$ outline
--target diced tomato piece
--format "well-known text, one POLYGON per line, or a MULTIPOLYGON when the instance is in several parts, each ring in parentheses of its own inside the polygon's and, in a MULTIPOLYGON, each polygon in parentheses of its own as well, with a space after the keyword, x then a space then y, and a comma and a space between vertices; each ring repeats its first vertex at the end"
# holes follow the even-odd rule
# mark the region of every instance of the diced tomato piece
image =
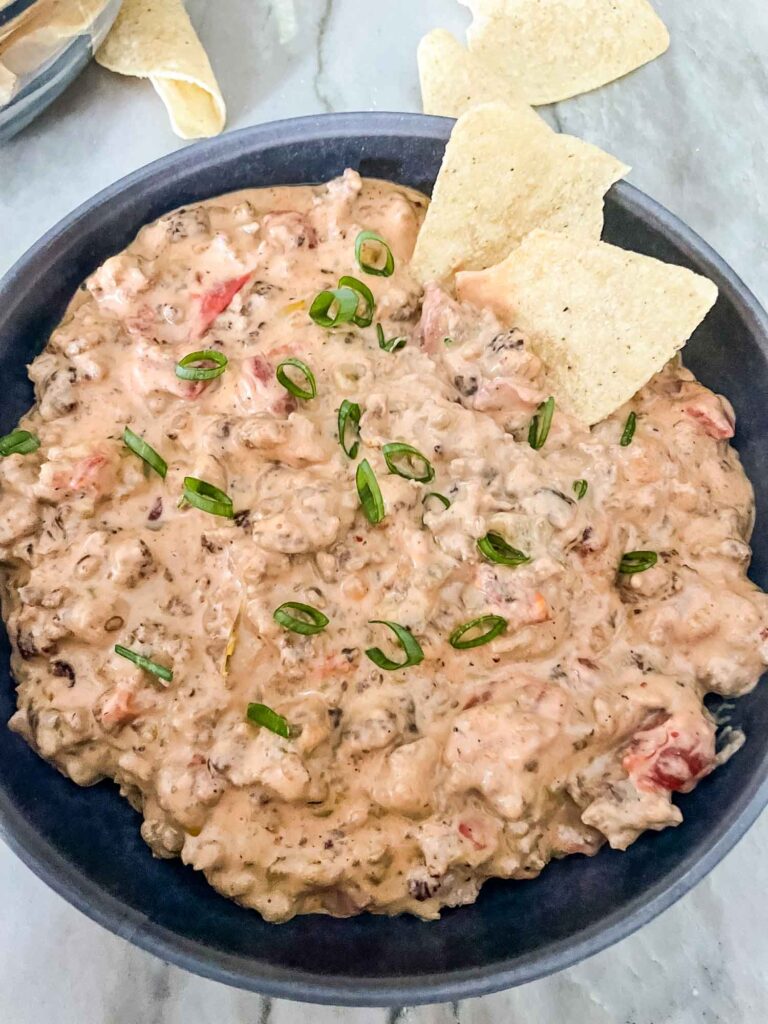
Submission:
POLYGON ((676 727, 675 717, 659 723, 657 715, 636 733, 622 760, 622 765, 639 790, 650 791, 689 792, 697 781, 711 770, 715 763, 714 728, 704 721, 687 721, 683 727, 676 727))
POLYGON ((244 275, 216 285, 206 293, 200 297, 200 317, 199 336, 203 333, 216 317, 227 308, 236 294, 245 284, 250 277, 250 273, 244 275))
POLYGON ((710 761, 702 752, 690 750, 676 746, 669 746, 660 752, 657 759, 648 772, 646 777, 657 786, 672 791, 681 791, 687 788, 691 782, 701 776, 710 766, 710 761))
POLYGON ((139 710, 135 703, 135 695, 132 689, 119 684, 107 697, 103 703, 99 717, 102 724, 105 728, 111 728, 125 724, 134 720, 139 715, 139 710))
POLYGON ((475 834, 476 829, 473 829, 472 825, 466 822, 461 822, 458 827, 459 834, 464 838, 471 842, 475 849, 480 850, 486 848, 486 843, 480 841, 475 834))
POLYGON ((195 400, 200 397, 207 388, 208 381, 186 381, 181 383, 180 388, 182 397, 189 400, 195 400))
POLYGON ((101 453, 97 452, 82 459, 74 465, 69 472, 58 471, 53 478, 53 486, 55 490, 65 489, 74 492, 98 488, 100 472, 107 463, 107 457, 101 453))
POLYGON ((716 396, 707 396, 712 400, 686 407, 684 412, 699 424, 707 435, 716 439, 731 439, 734 435, 734 425, 726 411, 716 396))
POLYGON ((254 356, 248 362, 248 368, 255 379, 266 385, 272 382, 274 373, 274 369, 267 360, 260 356, 254 356))

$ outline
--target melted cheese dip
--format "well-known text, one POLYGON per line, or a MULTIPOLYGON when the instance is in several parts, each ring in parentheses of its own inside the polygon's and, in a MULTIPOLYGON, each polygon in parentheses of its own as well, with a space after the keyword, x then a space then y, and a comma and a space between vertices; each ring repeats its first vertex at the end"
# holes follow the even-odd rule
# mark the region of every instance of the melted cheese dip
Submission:
POLYGON ((556 410, 546 443, 537 451, 528 442, 529 423, 549 393, 544 370, 517 330, 431 286, 422 294, 407 267, 427 201, 413 192, 348 173, 325 186, 244 191, 169 213, 89 277, 31 370, 38 403, 22 424, 42 440, 38 452, 0 459, 0 554, 19 705, 10 726, 79 785, 110 777, 143 816, 142 835, 158 857, 181 856, 224 894, 278 922, 299 913, 409 912, 431 919, 443 907, 472 902, 486 877, 533 878, 553 856, 594 853, 605 841, 622 850, 646 829, 662 829, 682 820, 671 794, 689 790, 722 760, 704 694, 740 695, 753 687, 768 659, 767 598, 746 579, 753 514, 752 491, 732 447, 733 410, 675 362, 621 410, 589 431, 556 410), (372 287, 377 305, 372 326, 324 330, 308 318, 312 298, 350 274, 372 287), (388 472, 380 449, 393 440, 411 444, 431 461, 436 477, 427 485, 388 472), (381 619, 407 626, 424 650, 424 661, 401 671, 382 671, 364 652, 379 645, 394 661, 404 657, 381 619), (234 502, 233 520, 177 504, 187 475, 224 489, 234 502), (376 230, 390 245, 397 269, 389 278, 365 275, 354 259, 359 231, 376 230), (504 617, 507 632, 484 646, 458 651, 447 640, 458 626, 484 614, 504 617), (229 366, 215 381, 184 381, 175 376, 176 361, 198 348, 221 351, 229 366), (331 620, 318 635, 302 636, 276 623, 272 613, 287 600, 312 605, 331 620), (299 401, 275 379, 276 365, 292 356, 306 362, 317 379, 317 398, 299 401), (364 517, 354 482, 360 459, 370 460, 387 512, 377 526, 364 517), (361 406, 361 451, 351 460, 339 444, 336 412, 345 398, 361 406), (476 545, 491 530, 531 558, 517 568, 486 560, 476 545), (164 481, 121 443, 126 424, 162 455, 170 468, 164 481), (248 703, 261 702, 285 717, 298 735, 287 739, 246 719, 248 703), (173 670, 169 684, 117 655, 118 643, 173 670), (628 576, 617 571, 624 552, 657 552, 653 568, 628 576), (404 337, 406 346, 390 353, 376 342, 379 321, 386 339, 404 337), (632 444, 619 444, 630 409, 638 416, 632 444), (424 497, 431 490, 447 496, 450 508, 424 497), (573 482, 589 485, 579 500, 573 482))

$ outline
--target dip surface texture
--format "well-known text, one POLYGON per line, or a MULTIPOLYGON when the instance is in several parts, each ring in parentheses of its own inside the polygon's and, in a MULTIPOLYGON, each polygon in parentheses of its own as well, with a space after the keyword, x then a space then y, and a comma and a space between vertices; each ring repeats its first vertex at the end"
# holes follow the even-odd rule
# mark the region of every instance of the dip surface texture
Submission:
POLYGON ((156 856, 181 856, 223 893, 277 921, 302 913, 408 912, 434 918, 442 907, 472 902, 486 877, 533 878, 552 857, 628 846, 641 832, 681 821, 672 794, 689 790, 740 744, 735 733, 720 740, 702 699, 708 691, 734 697, 754 687, 768 659, 768 602, 747 577, 753 496, 734 449, 732 408, 674 361, 622 409, 589 431, 557 410, 541 448, 529 444, 529 426, 549 393, 544 369, 517 329, 431 285, 422 293, 407 269, 427 199, 350 172, 325 186, 260 190, 228 195, 165 215, 90 276, 30 371, 38 403, 20 425, 41 438, 39 451, 0 458, 0 560, 19 706, 10 724, 45 758, 82 786, 109 776, 144 817, 142 834, 156 856), (313 297, 348 274, 364 282, 376 296, 372 325, 323 329, 308 317, 313 297), (366 229, 387 241, 396 265, 390 277, 367 275, 355 261, 355 240, 366 229), (394 441, 412 445, 435 470, 426 484, 389 471, 381 447, 394 441), (179 503, 185 476, 203 480, 230 496, 233 519, 179 503), (422 662, 391 672, 379 667, 365 652, 378 646, 394 662, 406 658, 390 630, 373 619, 406 626, 423 650, 422 662), (322 632, 304 636, 274 621, 273 612, 286 601, 310 605, 330 620, 322 632), (458 627, 482 616, 500 616, 507 630, 483 646, 456 649, 448 640, 458 627), (229 362, 216 379, 184 380, 175 375, 178 360, 199 349, 221 353, 229 362), (366 458, 381 488, 385 517, 373 526, 361 509, 354 474, 366 458), (286 358, 304 362, 316 377, 316 398, 296 398, 274 375, 286 358), (344 400, 360 405, 360 448, 350 459, 338 441, 337 411, 344 400), (122 444, 126 425, 168 462, 165 480, 122 444), (287 738, 246 719, 252 701, 269 706, 292 727, 287 738), (516 565, 489 560, 477 546, 490 532, 525 557, 516 565), (116 643, 173 672, 168 682, 114 653, 116 643), (650 551, 657 559, 645 572, 618 572, 624 555, 650 551))

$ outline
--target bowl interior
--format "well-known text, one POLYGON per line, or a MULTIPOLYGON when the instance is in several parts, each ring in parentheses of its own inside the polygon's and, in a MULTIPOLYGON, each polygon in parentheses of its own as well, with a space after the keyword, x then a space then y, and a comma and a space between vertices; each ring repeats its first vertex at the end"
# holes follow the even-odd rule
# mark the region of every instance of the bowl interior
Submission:
MULTIPOLYGON (((75 905, 113 930, 168 959, 210 976, 271 994, 336 1003, 385 1004, 457 998, 512 985, 559 968, 618 939, 668 905, 708 870, 747 828, 765 802, 768 767, 768 704, 760 688, 737 704, 732 720, 746 730, 748 742, 739 755, 679 801, 686 819, 679 828, 643 837, 624 854, 604 850, 592 859, 573 857, 554 863, 535 881, 486 884, 476 905, 445 913, 439 922, 367 916, 342 921, 312 915, 276 927, 217 895, 200 876, 175 861, 154 860, 139 835, 139 819, 109 782, 83 790, 59 775, 5 728, 0 728, 0 809, 5 837, 27 863, 75 905)), ((143 223, 178 205, 242 187, 326 180, 348 166, 430 192, 451 122, 414 115, 365 114, 312 118, 246 130, 174 155, 108 190, 55 229, 10 273, 0 288, 0 367, 6 396, 0 411, 0 433, 8 431, 33 400, 24 365, 40 350, 80 281, 108 256, 126 246, 143 223)), ((701 241, 668 214, 626 184, 613 189, 606 202, 606 239, 617 244, 703 271, 721 286, 720 300, 685 352, 688 363, 704 382, 728 395, 738 411, 737 445, 756 490, 758 515, 752 576, 759 584, 768 581, 768 537, 760 528, 768 519, 768 475, 761 457, 768 439, 768 412, 760 396, 768 393, 765 317, 734 276, 701 241)), ((8 643, 4 630, 0 639, 0 718, 7 720, 14 708, 14 690, 8 667, 8 643)))

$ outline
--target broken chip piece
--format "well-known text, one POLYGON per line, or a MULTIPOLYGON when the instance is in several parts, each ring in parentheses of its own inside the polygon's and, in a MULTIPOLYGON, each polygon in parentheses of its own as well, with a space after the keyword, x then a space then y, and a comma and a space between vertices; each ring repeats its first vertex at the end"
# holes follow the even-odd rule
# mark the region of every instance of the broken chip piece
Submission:
POLYGON ((483 271, 457 274, 456 292, 460 299, 494 311, 500 318, 522 330, 530 346, 546 365, 551 388, 559 406, 589 426, 603 419, 626 402, 679 351, 716 301, 718 289, 711 281, 687 269, 597 241, 589 241, 544 230, 533 231, 501 264, 483 271))

